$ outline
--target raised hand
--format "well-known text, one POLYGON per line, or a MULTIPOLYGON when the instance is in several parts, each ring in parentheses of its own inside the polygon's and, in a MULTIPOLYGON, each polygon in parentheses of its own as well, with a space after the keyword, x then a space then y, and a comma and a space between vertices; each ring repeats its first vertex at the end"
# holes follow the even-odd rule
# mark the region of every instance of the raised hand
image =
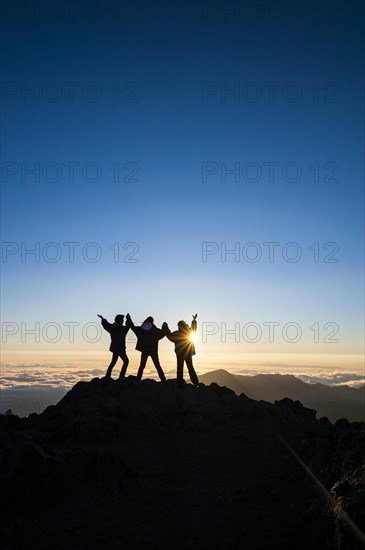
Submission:
POLYGON ((100 318, 103 319, 103 316, 99 314, 96 315, 100 318))
POLYGON ((193 320, 197 320, 196 319, 198 315, 199 314, 194 314, 196 315, 192 315, 193 319, 193 320))

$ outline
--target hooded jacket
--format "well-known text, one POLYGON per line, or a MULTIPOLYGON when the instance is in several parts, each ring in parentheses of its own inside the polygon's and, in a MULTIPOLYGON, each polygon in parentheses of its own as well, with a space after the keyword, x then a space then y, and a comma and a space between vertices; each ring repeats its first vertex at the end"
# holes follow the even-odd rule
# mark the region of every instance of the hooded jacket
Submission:
POLYGON ((109 350, 113 353, 117 353, 125 351, 126 347, 125 339, 127 334, 129 330, 129 326, 126 326, 115 322, 111 324, 107 320, 103 318, 101 322, 102 325, 105 330, 110 333, 111 338, 111 342, 109 350))
POLYGON ((196 320, 193 320, 190 328, 187 323, 176 331, 172 332, 168 328, 166 333, 167 338, 175 344, 175 353, 184 357, 191 356, 195 354, 195 347, 193 343, 190 338, 191 333, 196 332, 197 328, 197 324, 196 320))
POLYGON ((159 340, 165 337, 166 333, 166 329, 158 329, 153 323, 149 322, 145 322, 139 327, 135 326, 131 320, 129 320, 129 325, 132 330, 137 336, 137 343, 135 349, 145 354, 156 354, 158 351, 158 344, 159 340))

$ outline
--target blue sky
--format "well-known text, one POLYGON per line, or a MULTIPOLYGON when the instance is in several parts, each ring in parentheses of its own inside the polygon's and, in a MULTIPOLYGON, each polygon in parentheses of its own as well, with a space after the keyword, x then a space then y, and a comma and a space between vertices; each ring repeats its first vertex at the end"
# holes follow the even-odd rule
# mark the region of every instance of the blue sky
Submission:
MULTIPOLYGON (((296 353, 361 354, 363 347, 363 190, 364 4, 359 2, 297 2, 298 11, 287 14, 286 3, 278 3, 274 22, 264 2, 253 2, 250 14, 246 13, 242 2, 131 2, 75 3, 72 18, 65 2, 57 3, 47 12, 38 7, 28 14, 21 2, 5 10, 6 26, 2 34, 2 228, 3 254, 3 321, 17 323, 96 322, 96 312, 112 318, 115 313, 129 311, 138 322, 151 314, 170 325, 198 310, 200 322, 234 323, 297 322, 307 335, 294 346, 296 353), (337 323, 341 342, 313 345, 310 324, 337 323), (245 244, 253 242, 263 255, 255 264, 244 260, 245 244), (284 259, 285 245, 294 242, 303 255, 296 263, 284 259), (219 251, 202 262, 202 250, 207 242, 216 244, 219 251), (221 248, 233 249, 237 242, 240 254, 238 263, 231 254, 222 263, 221 248), (29 254, 22 258, 21 249, 40 247, 39 263, 29 254), (276 242, 274 262, 269 262, 267 242, 276 242), (74 263, 69 262, 69 242, 76 243, 74 263), (113 243, 119 243, 119 262, 114 257, 113 243), (37 167, 40 181, 26 169, 37 167), (223 172, 238 166, 238 176, 223 172), (100 261, 90 261, 94 253, 101 254, 100 261), (270 182, 269 165, 276 170, 270 182), (239 4, 240 12, 229 11, 239 4), (36 88, 35 96, 25 91, 36 88), (60 254, 57 263, 49 260, 60 254)), ((5 351, 48 350, 47 343, 20 342, 20 333, 7 339, 5 351)), ((223 353, 225 360, 248 349, 221 342, 220 334, 210 341, 212 353, 223 353)), ((293 353, 293 345, 281 340, 272 348, 263 340, 251 352, 293 353)), ((71 346, 66 340, 52 345, 52 350, 90 350, 81 338, 71 346)), ((96 350, 107 351, 107 338, 104 334, 96 350)))

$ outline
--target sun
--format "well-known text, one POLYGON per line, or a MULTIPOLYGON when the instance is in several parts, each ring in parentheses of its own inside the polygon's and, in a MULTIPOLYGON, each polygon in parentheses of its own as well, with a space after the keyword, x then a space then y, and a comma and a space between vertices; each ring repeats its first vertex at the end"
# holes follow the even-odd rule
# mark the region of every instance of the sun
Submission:
POLYGON ((189 338, 191 342, 195 343, 197 341, 198 337, 196 332, 191 332, 189 338))

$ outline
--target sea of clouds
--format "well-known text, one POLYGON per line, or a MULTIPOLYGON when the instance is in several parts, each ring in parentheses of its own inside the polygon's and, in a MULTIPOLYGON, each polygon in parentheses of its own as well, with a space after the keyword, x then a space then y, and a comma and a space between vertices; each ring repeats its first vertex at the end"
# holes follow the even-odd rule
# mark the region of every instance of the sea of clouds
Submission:
MULTIPOLYGON (((85 381, 97 377, 103 377, 106 369, 96 368, 80 368, 70 365, 18 364, 20 365, 3 365, 1 369, 0 389, 15 388, 21 389, 25 388, 29 389, 33 387, 38 389, 61 388, 69 389, 81 380, 85 381)), ((332 386, 347 385, 353 387, 360 387, 365 385, 365 372, 350 370, 340 370, 336 368, 317 366, 286 366, 264 363, 251 368, 241 367, 236 364, 223 366, 226 370, 234 374, 249 376, 261 374, 291 374, 305 382, 313 384, 319 383, 332 386)), ((144 377, 151 377, 156 378, 156 372, 152 366, 145 369, 144 377)), ((176 373, 174 368, 164 369, 167 377, 176 378, 176 373)), ((115 379, 119 375, 120 365, 116 365, 113 372, 115 379)), ((215 370, 215 366, 205 372, 215 370)), ((137 374, 135 369, 129 373, 137 374)))
MULTIPOLYGON (((105 368, 76 367, 72 365, 49 365, 35 363, 33 364, 2 365, 0 380, 0 412, 4 413, 9 410, 20 416, 26 416, 34 412, 41 413, 47 406, 57 403, 77 382, 103 377, 105 373, 105 368)), ((352 370, 342 371, 329 367, 299 367, 281 366, 270 363, 257 365, 253 368, 243 367, 237 364, 225 365, 225 369, 233 374, 252 376, 260 374, 291 374, 304 381, 311 384, 319 383, 334 386, 346 385, 355 388, 359 388, 365 385, 365 373, 352 370)), ((155 370, 152 366, 145 369, 144 377, 157 379, 155 370)), ((176 370, 171 365, 171 368, 164 368, 167 378, 176 378, 176 370)), ((119 374, 120 365, 116 365, 112 377, 117 378, 119 374)), ((209 369, 205 369, 206 372, 214 370, 218 367, 214 365, 209 369)), ((129 373, 136 374, 136 368, 132 368, 129 373)), ((204 372, 198 369, 198 374, 204 372)))

